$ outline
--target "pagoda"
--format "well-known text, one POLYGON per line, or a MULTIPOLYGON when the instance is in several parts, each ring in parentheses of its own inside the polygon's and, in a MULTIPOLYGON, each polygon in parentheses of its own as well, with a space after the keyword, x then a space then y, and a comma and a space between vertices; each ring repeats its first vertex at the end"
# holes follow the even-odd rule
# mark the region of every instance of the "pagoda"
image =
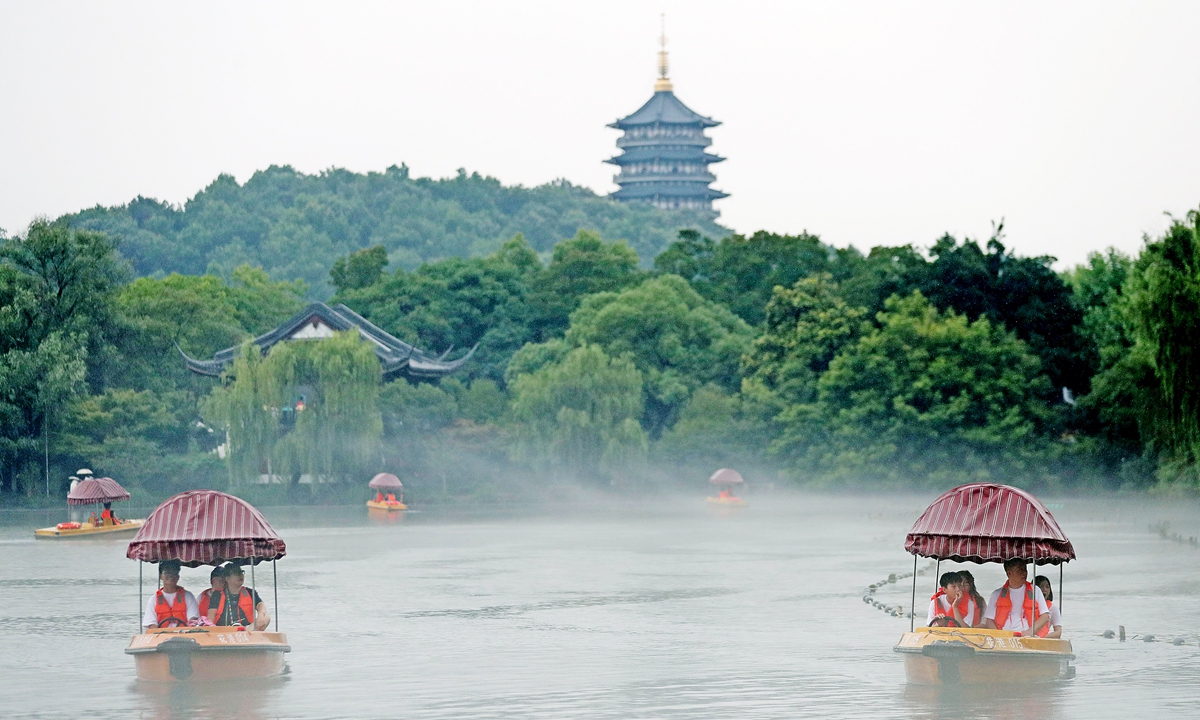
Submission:
POLYGON ((712 201, 729 196, 708 186, 716 179, 707 166, 725 159, 705 151, 712 141, 704 131, 721 123, 691 110, 675 96, 669 76, 665 34, 660 38, 659 73, 654 94, 639 110, 607 126, 624 131, 624 135, 616 141, 622 153, 606 161, 621 168, 613 181, 621 187, 610 196, 621 201, 644 201, 663 209, 689 209, 713 212, 712 201))

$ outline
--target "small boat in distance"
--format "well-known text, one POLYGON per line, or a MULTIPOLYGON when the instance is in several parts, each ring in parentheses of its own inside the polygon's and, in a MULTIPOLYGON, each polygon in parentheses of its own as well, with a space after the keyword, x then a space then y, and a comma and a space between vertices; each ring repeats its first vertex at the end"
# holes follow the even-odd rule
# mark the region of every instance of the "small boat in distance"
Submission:
MULTIPOLYGON (((254 565, 264 561, 274 562, 286 554, 285 543, 257 510, 244 500, 217 491, 200 490, 183 492, 165 501, 148 517, 142 531, 130 542, 126 557, 139 561, 139 605, 141 609, 141 570, 143 562, 158 563, 168 562, 192 568, 202 565, 218 566, 226 562, 251 565, 250 587, 254 587, 254 565)), ((238 626, 188 625, 149 628, 134 636, 124 653, 134 656, 138 680, 165 682, 231 680, 265 678, 282 674, 285 668, 284 654, 291 651, 285 634, 278 632, 278 600, 275 580, 275 632, 254 629, 256 608, 249 610, 249 627, 238 626)))
POLYGON ((707 502, 714 505, 732 507, 743 507, 747 505, 745 500, 734 495, 732 490, 745 482, 742 476, 735 469, 723 468, 716 471, 709 479, 710 484, 719 487, 720 491, 716 497, 707 497, 707 502))
POLYGON ((402 491, 398 501, 395 494, 403 490, 402 482, 394 475, 389 473, 378 473, 369 483, 369 487, 377 491, 375 499, 367 501, 366 506, 373 511, 393 512, 407 510, 407 506, 403 502, 403 496, 402 491))
POLYGON ((113 479, 106 477, 98 478, 86 477, 68 493, 67 501, 69 505, 81 506, 102 504, 104 509, 98 519, 94 512, 89 520, 82 522, 63 522, 51 527, 34 530, 36 538, 51 539, 74 538, 103 536, 135 531, 141 528, 145 521, 141 519, 118 519, 111 509, 111 503, 130 499, 130 493, 113 479))
MULTIPOLYGON (((1060 565, 1058 603, 1062 602, 1062 564, 1076 557, 1072 545, 1046 507, 1023 489, 992 483, 972 483, 952 489, 933 501, 906 536, 905 549, 914 555, 912 623, 893 650, 903 656, 907 683, 918 685, 1030 684, 1074 677, 1072 643, 1065 639, 1041 637, 1031 632, 958 626, 952 619, 947 627, 915 627, 917 557, 927 557, 942 561, 985 563, 1017 561, 1013 571, 1020 575, 1023 563, 1032 563, 1035 577, 1038 564, 1060 565)), ((1038 613, 1029 601, 1030 618, 1038 613)), ((1030 585, 1026 585, 1028 595, 1034 595, 1030 585)))

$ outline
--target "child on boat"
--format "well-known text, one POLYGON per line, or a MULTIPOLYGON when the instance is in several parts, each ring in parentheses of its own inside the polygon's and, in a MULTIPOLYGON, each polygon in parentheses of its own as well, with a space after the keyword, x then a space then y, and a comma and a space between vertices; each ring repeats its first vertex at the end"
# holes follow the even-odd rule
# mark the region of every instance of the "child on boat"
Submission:
POLYGON ((221 594, 224 593, 226 587, 225 572, 223 567, 217 565, 210 574, 210 588, 203 591, 199 598, 198 605, 199 615, 208 619, 208 613, 210 609, 219 604, 221 594))
POLYGON ((931 598, 927 619, 927 627, 942 627, 957 623, 953 616, 953 605, 958 601, 960 592, 958 572, 947 572, 942 574, 939 580, 939 589, 931 598))
POLYGON ((1041 590, 1046 600, 1050 618, 1048 622, 1050 630, 1044 637, 1049 638, 1061 638, 1063 629, 1061 615, 1059 608, 1055 606, 1053 593, 1051 584, 1048 578, 1044 576, 1037 575, 1034 583, 1037 588, 1041 590))

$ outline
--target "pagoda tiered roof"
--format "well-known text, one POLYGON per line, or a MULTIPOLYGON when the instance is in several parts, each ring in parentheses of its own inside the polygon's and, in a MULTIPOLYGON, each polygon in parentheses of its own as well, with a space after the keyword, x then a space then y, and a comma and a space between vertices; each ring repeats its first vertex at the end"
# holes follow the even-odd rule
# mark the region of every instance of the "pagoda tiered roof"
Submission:
POLYGON ((704 128, 719 126, 721 122, 699 114, 689 108, 675 96, 672 90, 659 90, 637 111, 608 125, 610 128, 623 129, 638 126, 659 123, 686 125, 697 125, 704 128))
MULTIPOLYGON (((251 341, 265 353, 278 342, 297 340, 318 340, 332 337, 334 332, 357 331, 363 339, 371 343, 382 368, 384 382, 404 376, 416 378, 439 378, 451 374, 465 364, 475 352, 475 347, 456 360, 445 360, 452 348, 439 355, 435 355, 405 342, 391 335, 343 304, 331 307, 321 302, 313 302, 281 325, 251 341)), ((241 344, 217 352, 211 360, 196 360, 179 350, 189 370, 200 375, 219 377, 240 352, 241 344)))

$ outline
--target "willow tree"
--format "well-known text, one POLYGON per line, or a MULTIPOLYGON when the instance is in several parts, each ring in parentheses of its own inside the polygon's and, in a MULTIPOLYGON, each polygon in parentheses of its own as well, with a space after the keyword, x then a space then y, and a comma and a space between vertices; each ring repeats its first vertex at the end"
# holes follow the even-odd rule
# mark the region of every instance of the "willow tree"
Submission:
POLYGON ((1159 441, 1181 479, 1196 485, 1200 480, 1195 466, 1200 457, 1200 211, 1192 210, 1184 220, 1175 222, 1161 239, 1148 242, 1131 275, 1128 296, 1137 347, 1151 360, 1159 385, 1166 422, 1161 425, 1159 441))
POLYGON ((327 482, 362 476, 378 465, 382 422, 378 402, 382 371, 371 347, 352 331, 319 341, 293 341, 275 345, 264 359, 256 347, 247 343, 227 376, 227 383, 213 392, 202 408, 205 419, 228 430, 230 445, 228 456, 232 482, 248 481, 263 473, 289 482, 307 474, 314 482, 327 482))

